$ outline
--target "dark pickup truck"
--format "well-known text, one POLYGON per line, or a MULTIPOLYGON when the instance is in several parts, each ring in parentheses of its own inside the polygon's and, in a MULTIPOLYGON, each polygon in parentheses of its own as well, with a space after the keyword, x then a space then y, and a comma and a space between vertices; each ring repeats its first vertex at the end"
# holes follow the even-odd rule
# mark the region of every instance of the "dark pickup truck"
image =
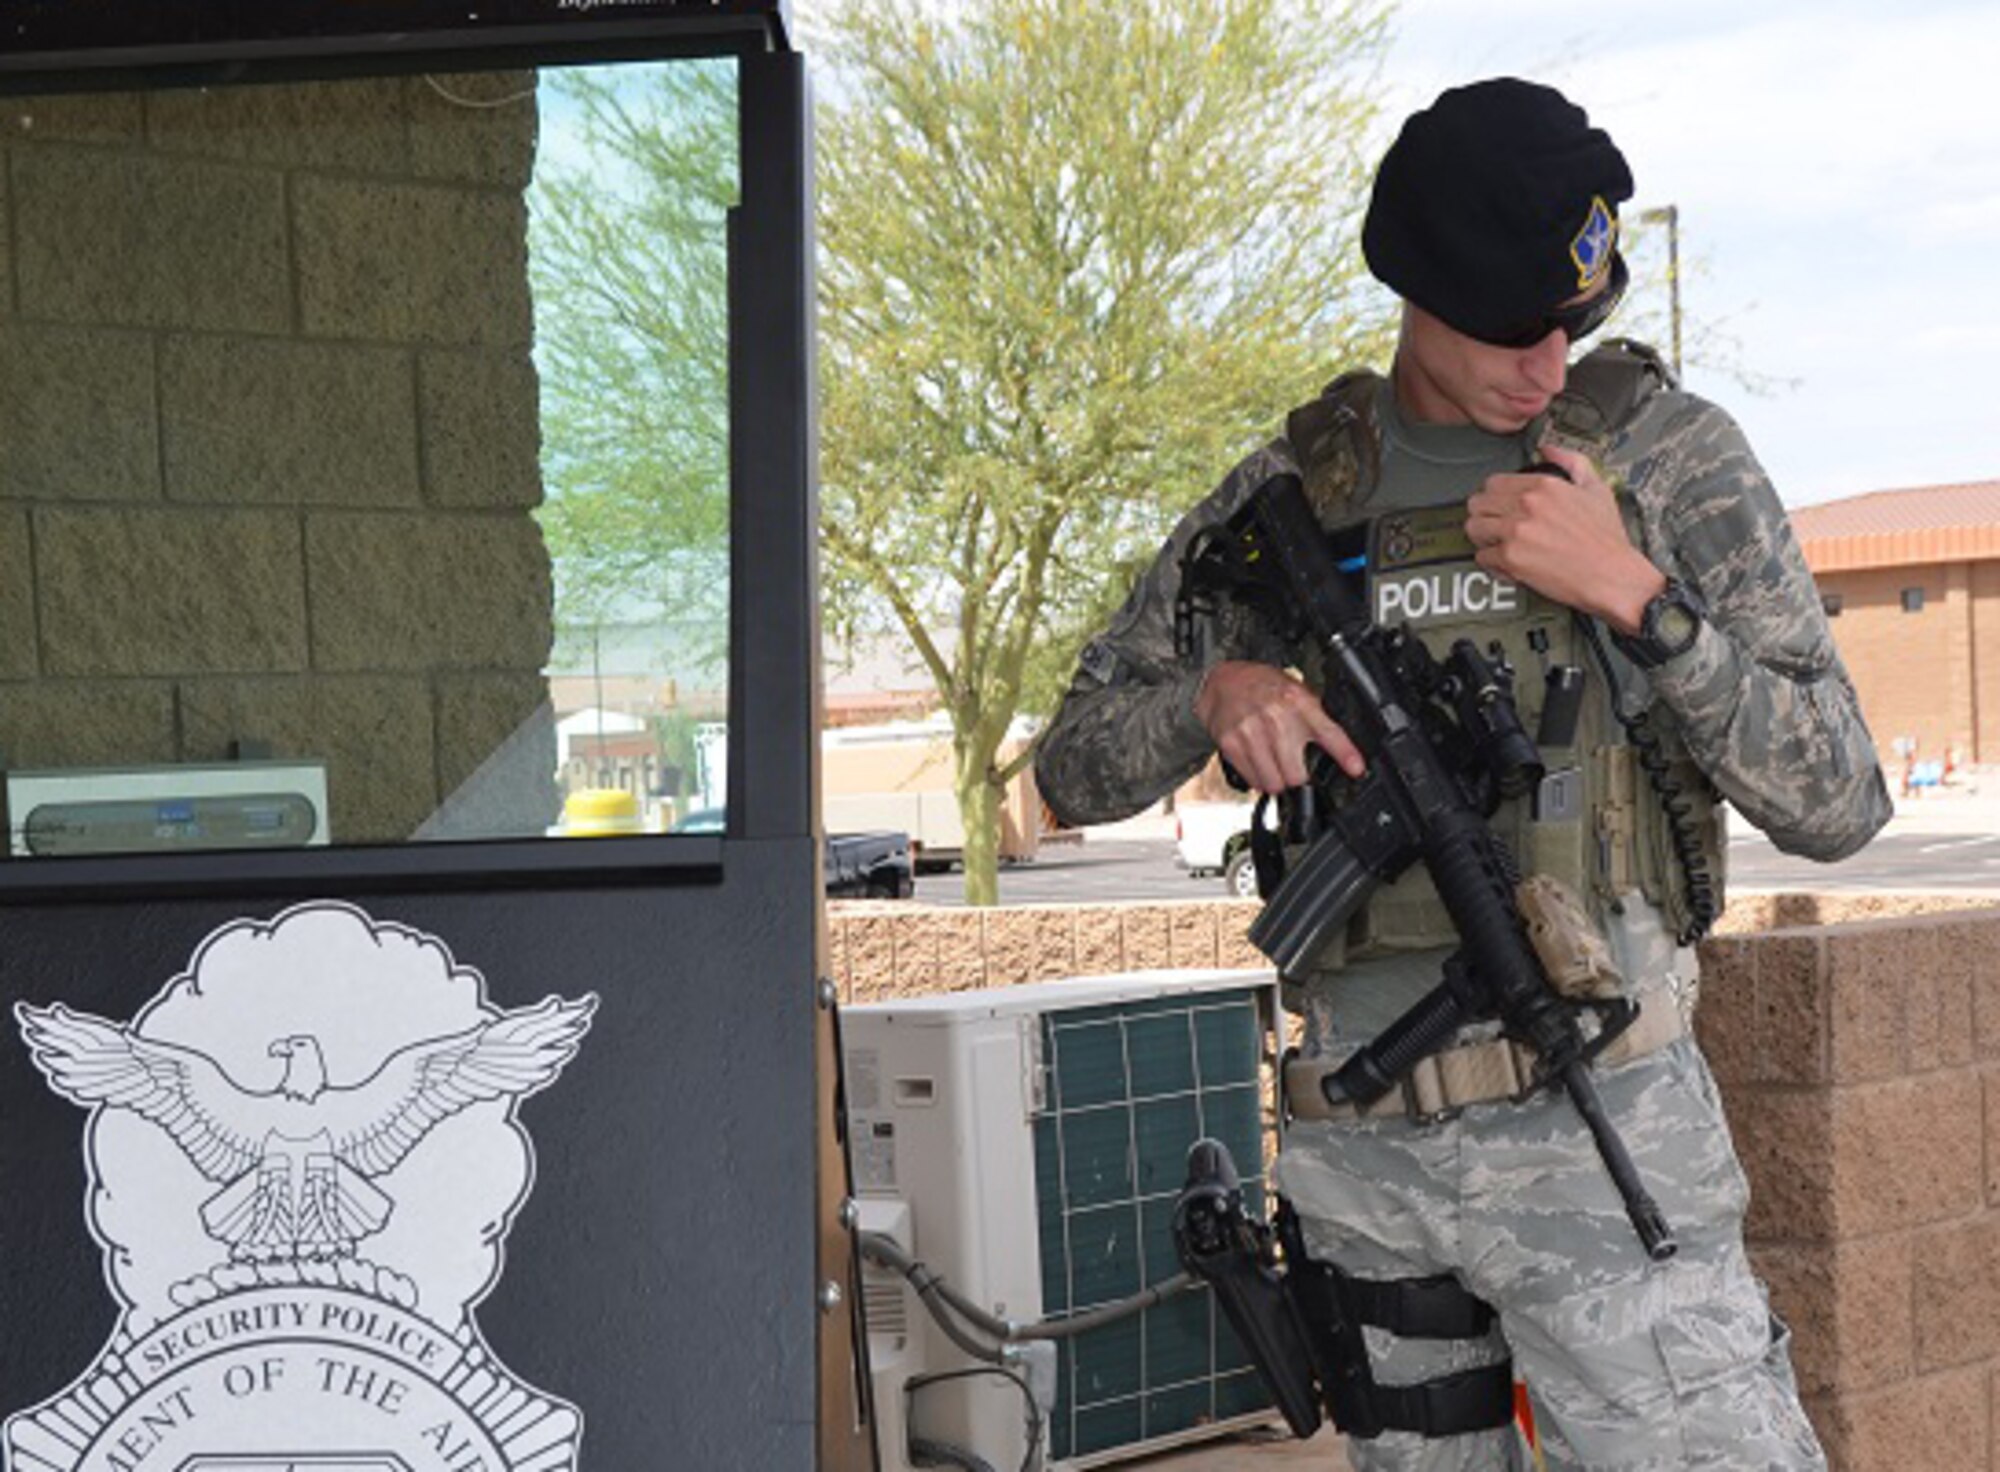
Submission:
POLYGON ((899 831, 870 832, 828 835, 824 862, 826 894, 830 897, 909 898, 914 894, 914 870, 908 835, 899 831))
MULTIPOLYGON (((914 893, 914 869, 908 835, 898 830, 827 835, 824 860, 825 892, 829 898, 910 898, 914 893)), ((670 827, 672 833, 720 833, 725 829, 725 810, 715 808, 693 810, 670 827)))

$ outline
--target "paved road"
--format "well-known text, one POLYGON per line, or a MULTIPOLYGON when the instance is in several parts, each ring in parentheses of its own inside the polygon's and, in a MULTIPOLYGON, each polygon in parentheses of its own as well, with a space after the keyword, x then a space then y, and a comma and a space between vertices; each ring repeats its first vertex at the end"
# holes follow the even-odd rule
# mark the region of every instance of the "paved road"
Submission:
POLYGON ((1820 891, 1947 890, 2000 890, 2000 833, 1897 832, 1893 826, 1853 858, 1829 866, 1782 855, 1758 834, 1732 834, 1728 877, 1733 887, 1764 889, 1812 889, 1820 891))
MULTIPOLYGON (((1193 879, 1175 861, 1175 845, 1171 839, 1086 841, 1043 847, 1034 861, 1003 868, 999 878, 1000 901, 1007 904, 1079 903, 1224 897, 1221 878, 1193 879)), ((963 875, 956 872, 918 876, 916 898, 933 904, 961 904, 963 875)))
MULTIPOLYGON (((2000 833, 1900 832, 1893 826, 1855 857, 1831 866, 1782 855, 1761 835, 1737 820, 1733 824, 1728 873, 1732 890, 1793 889, 1826 892, 1925 891, 1971 889, 2000 891, 2000 833)), ((1167 900, 1223 897, 1220 878, 1193 879, 1175 863, 1173 842, 1167 839, 1086 840, 1080 843, 1046 847, 1035 861, 1003 869, 1000 878, 1000 901, 1013 904, 1167 900)), ((962 903, 962 875, 955 873, 919 876, 916 897, 931 904, 962 903)))

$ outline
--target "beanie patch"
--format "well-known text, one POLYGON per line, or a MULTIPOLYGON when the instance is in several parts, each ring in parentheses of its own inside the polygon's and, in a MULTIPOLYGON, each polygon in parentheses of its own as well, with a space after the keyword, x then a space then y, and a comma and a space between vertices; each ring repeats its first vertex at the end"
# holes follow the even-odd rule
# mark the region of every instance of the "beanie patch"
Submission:
POLYGON ((1615 249, 1618 232, 1617 221, 1602 196, 1593 196, 1584 224, 1570 243, 1570 255, 1578 271, 1578 292, 1587 292, 1597 285, 1608 272, 1615 249))

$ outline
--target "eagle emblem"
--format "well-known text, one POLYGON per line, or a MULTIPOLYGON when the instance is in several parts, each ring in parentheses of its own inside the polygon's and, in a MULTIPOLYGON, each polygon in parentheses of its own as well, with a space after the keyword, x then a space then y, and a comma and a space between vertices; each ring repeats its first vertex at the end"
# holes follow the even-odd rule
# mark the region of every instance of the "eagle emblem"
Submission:
POLYGON ((442 1120, 476 1102, 524 1096, 550 1084, 574 1054, 597 1003, 590 995, 574 1003, 553 997, 458 1033, 402 1047, 365 1079, 345 1086, 330 1083, 320 1041, 310 1034, 273 1040, 268 1051, 285 1062, 280 1083, 267 1093, 242 1088, 214 1059, 192 1048, 146 1039, 130 1027, 56 1004, 42 1010, 20 1003, 14 1010, 35 1061, 57 1091, 79 1105, 128 1109, 164 1129, 200 1171, 223 1187, 201 1207, 202 1224, 235 1261, 333 1260, 355 1256, 358 1243, 386 1225, 395 1204, 371 1179, 392 1170, 442 1120))

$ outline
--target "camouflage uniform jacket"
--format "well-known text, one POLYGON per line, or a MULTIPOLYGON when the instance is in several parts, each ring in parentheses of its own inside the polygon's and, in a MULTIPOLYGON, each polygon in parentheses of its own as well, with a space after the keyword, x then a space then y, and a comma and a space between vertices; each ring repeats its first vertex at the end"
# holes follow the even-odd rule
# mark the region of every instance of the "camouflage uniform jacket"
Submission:
MULTIPOLYGON (((1641 350, 1657 382, 1609 420, 1587 449, 1631 510, 1639 546, 1658 567, 1701 593, 1709 613, 1693 648, 1648 676, 1657 716, 1677 729, 1690 755, 1726 799, 1786 852, 1831 862, 1857 851, 1889 818, 1890 802, 1874 746, 1833 643, 1819 597, 1778 499, 1738 427, 1724 411, 1674 387, 1649 351, 1641 350)), ((1282 435, 1240 461, 1213 493, 1185 516, 1106 630, 1084 647, 1076 674, 1037 750, 1036 775, 1041 794, 1060 818, 1073 825, 1107 822, 1136 813, 1200 771, 1215 747, 1191 709, 1207 665, 1231 658, 1288 666, 1295 660, 1247 617, 1230 618, 1196 660, 1175 654, 1174 609, 1181 555, 1199 528, 1226 520, 1274 473, 1300 470, 1300 452, 1282 435)), ((1380 452, 1380 433, 1365 419, 1361 434, 1380 452)), ((1522 434, 1525 447, 1540 441, 1539 421, 1522 434)), ((1367 511, 1365 476, 1353 509, 1367 511)))

